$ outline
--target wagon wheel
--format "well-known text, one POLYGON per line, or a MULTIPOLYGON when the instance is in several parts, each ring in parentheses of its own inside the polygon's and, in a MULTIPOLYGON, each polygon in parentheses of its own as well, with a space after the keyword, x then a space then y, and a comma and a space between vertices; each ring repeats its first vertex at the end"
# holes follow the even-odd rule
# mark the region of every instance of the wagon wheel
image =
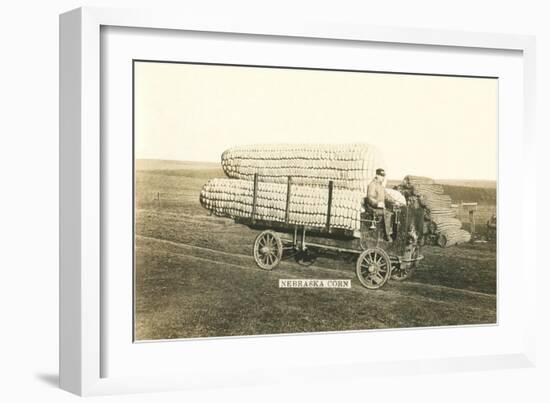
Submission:
POLYGON ((391 272, 391 263, 390 258, 386 252, 383 249, 375 247, 362 252, 357 261, 356 267, 356 271, 358 278, 362 285, 369 289, 377 289, 383 286, 390 276, 391 272))
MULTIPOLYGON (((391 278, 392 280, 401 281, 405 280, 411 277, 415 270, 417 265, 417 261, 413 261, 413 262, 402 264, 400 266, 399 262, 396 266, 392 267, 391 278)), ((416 259, 419 255, 419 248, 416 246, 411 254, 411 259, 416 259)))
POLYGON ((254 243, 254 258, 257 265, 264 270, 272 270, 279 264, 282 258, 283 248, 281 238, 274 232, 270 230, 266 230, 258 235, 254 243))

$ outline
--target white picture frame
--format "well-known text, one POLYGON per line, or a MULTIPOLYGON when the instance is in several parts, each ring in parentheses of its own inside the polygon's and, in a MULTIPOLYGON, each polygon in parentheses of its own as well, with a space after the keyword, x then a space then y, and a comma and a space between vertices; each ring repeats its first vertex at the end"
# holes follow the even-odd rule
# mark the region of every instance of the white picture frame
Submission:
MULTIPOLYGON (((102 127, 101 91, 109 91, 101 86, 101 27, 118 27, 165 30, 226 35, 246 35, 260 38, 283 38, 337 40, 341 43, 373 43, 428 47, 440 49, 470 49, 480 54, 493 51, 513 51, 520 55, 522 72, 518 79, 522 82, 523 96, 520 100, 521 106, 522 135, 510 140, 521 143, 522 162, 526 171, 535 171, 534 140, 535 41, 531 36, 342 25, 317 21, 302 23, 249 20, 216 21, 189 15, 173 15, 145 10, 120 10, 97 8, 81 8, 61 15, 60 20, 60 384, 63 389, 81 395, 123 393, 231 385, 241 386, 275 382, 290 382, 298 375, 303 379, 328 379, 326 374, 337 370, 339 377, 378 374, 395 374, 520 367, 533 366, 535 361, 535 282, 525 282, 521 291, 522 320, 510 324, 516 336, 521 334, 522 342, 503 346, 499 353, 479 351, 447 355, 435 352, 414 358, 398 359, 394 357, 336 362, 308 362, 308 355, 276 364, 265 362, 262 373, 235 364, 233 373, 210 358, 199 361, 210 349, 221 353, 227 340, 157 343, 155 355, 166 357, 177 344, 185 344, 188 354, 186 362, 167 365, 157 376, 126 373, 124 367, 113 376, 105 368, 106 359, 116 346, 108 350, 104 327, 110 312, 105 300, 106 292, 102 287, 102 269, 105 247, 101 226, 104 182, 109 173, 105 164, 104 145, 101 139, 102 127)), ((534 220, 520 220, 532 209, 534 194, 524 191, 519 200, 523 202, 514 214, 516 238, 526 240, 516 246, 523 257, 522 278, 533 278, 536 274, 534 246, 521 235, 536 232, 534 220)), ((295 337, 239 338, 232 341, 232 349, 250 349, 257 355, 269 343, 271 348, 278 343, 285 349, 304 347, 311 335, 295 337)), ((500 171, 499 175, 499 201, 508 188, 507 183, 520 181, 523 190, 534 187, 534 177, 523 177, 500 171)), ((341 336, 351 343, 366 337, 397 337, 398 332, 359 333, 345 335, 335 334, 324 335, 323 343, 337 342, 341 336)), ((433 329, 431 339, 451 337, 458 329, 433 329)), ((411 338, 425 335, 411 331, 406 334, 411 338)), ((500 246, 507 241, 499 231, 500 246)), ((499 220, 504 213, 499 207, 499 220)), ((507 324, 499 321, 501 328, 507 324)))

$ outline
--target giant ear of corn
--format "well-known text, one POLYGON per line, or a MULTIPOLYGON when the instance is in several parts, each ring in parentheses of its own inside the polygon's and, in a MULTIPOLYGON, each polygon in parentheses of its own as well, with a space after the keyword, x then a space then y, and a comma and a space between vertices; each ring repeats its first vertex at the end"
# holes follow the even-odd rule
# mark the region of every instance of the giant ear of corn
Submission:
POLYGON ((451 207, 451 197, 444 193, 443 185, 437 184, 432 178, 408 175, 403 180, 401 187, 405 192, 412 196, 417 198, 421 206, 425 209, 426 225, 427 232, 434 234, 437 242, 441 247, 445 247, 470 241, 472 235, 465 230, 461 229, 462 223, 456 218, 456 213, 451 207))
POLYGON ((258 145, 240 146, 228 149, 222 155, 221 160, 222 168, 229 178, 252 180, 256 173, 261 182, 286 183, 288 176, 292 176, 293 183, 301 185, 313 185, 326 186, 328 181, 332 180, 336 188, 352 189, 366 192, 368 185, 375 175, 376 168, 386 168, 381 154, 374 146, 366 144, 342 144, 338 145, 308 144, 276 144, 272 145, 258 145))
MULTIPOLYGON (((289 200, 289 213, 286 217, 287 185, 278 183, 258 182, 255 213, 253 218, 254 185, 253 181, 239 179, 213 178, 206 183, 200 193, 200 201, 203 206, 217 215, 233 218, 252 218, 260 221, 275 222, 321 228, 326 226, 328 209, 328 187, 318 187, 292 184, 291 196, 289 200)), ((359 231, 361 226, 360 218, 364 195, 360 190, 340 189, 333 189, 330 216, 330 227, 344 230, 359 231)))

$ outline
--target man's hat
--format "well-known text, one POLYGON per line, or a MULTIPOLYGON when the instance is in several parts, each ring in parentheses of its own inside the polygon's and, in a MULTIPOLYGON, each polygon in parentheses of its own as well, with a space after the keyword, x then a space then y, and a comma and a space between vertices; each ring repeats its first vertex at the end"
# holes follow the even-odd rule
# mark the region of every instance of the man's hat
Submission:
POLYGON ((383 176, 387 175, 385 174, 385 170, 381 168, 377 169, 376 170, 376 175, 383 176))

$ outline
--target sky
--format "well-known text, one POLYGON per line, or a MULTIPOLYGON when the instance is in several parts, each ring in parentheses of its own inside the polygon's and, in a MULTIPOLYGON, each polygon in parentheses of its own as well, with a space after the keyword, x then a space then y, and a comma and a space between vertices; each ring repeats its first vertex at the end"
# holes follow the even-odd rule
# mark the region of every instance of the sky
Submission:
POLYGON ((497 180, 498 79, 375 73, 189 64, 135 62, 135 158, 219 162, 223 150, 238 145, 268 143, 366 143, 375 145, 382 153, 386 164, 388 177, 399 179, 409 174, 448 179, 474 179, 497 180))

